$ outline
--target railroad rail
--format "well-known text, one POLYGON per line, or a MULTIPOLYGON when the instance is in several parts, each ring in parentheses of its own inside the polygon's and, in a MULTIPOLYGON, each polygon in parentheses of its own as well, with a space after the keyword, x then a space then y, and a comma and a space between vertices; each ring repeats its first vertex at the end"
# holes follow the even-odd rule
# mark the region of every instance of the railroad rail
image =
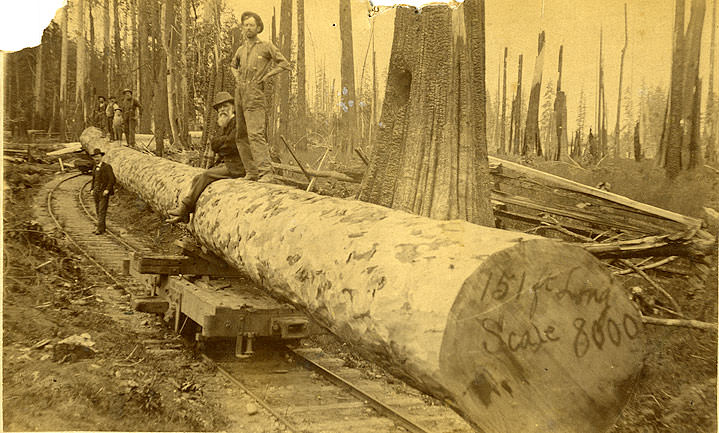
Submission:
MULTIPOLYGON (((426 402, 420 393, 402 384, 390 384, 358 369, 345 366, 344 360, 325 354, 322 349, 315 347, 290 348, 282 344, 259 346, 254 357, 247 359, 237 359, 231 350, 202 356, 236 386, 243 390, 288 430, 294 432, 350 431, 354 433, 407 431, 420 433, 437 432, 461 433, 475 431, 447 406, 426 402)), ((47 192, 47 211, 57 227, 75 247, 116 284, 129 288, 133 294, 140 295, 145 289, 126 274, 123 264, 129 253, 150 252, 147 248, 128 241, 108 227, 106 236, 93 235, 95 219, 91 210, 86 204, 88 181, 76 173, 62 179, 47 192)))

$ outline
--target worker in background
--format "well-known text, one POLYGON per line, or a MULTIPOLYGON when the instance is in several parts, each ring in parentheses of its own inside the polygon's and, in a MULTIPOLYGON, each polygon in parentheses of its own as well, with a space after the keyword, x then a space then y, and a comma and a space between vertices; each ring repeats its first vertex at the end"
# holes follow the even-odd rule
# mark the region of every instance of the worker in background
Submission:
POLYGON ((110 140, 116 140, 115 136, 113 124, 114 112, 115 106, 119 107, 114 96, 109 96, 109 100, 107 104, 106 104, 104 116, 105 116, 105 124, 103 127, 107 132, 109 136, 110 140))
POLYGON ((112 124, 114 135, 114 140, 121 140, 124 126, 124 120, 123 111, 118 104, 114 104, 113 113, 113 119, 112 124))
POLYGON ((135 131, 137 122, 138 110, 140 117, 142 114, 142 108, 138 101, 133 96, 132 89, 127 88, 122 91, 123 95, 119 103, 120 107, 122 110, 124 123, 123 128, 126 136, 127 144, 130 146, 134 146, 135 142, 135 131))
POLYGON ((107 103, 106 102, 106 98, 103 96, 98 96, 98 102, 97 107, 93 115, 93 119, 92 121, 93 125, 101 129, 104 129, 105 123, 105 111, 107 103))
POLYGON ((201 194, 208 185, 217 180, 244 177, 246 172, 243 166, 243 162, 238 151, 238 147, 247 146, 247 131, 244 120, 240 113, 238 122, 235 117, 235 100, 227 91, 217 92, 213 106, 218 114, 217 122, 220 129, 219 134, 212 139, 210 144, 215 156, 215 161, 212 167, 193 178, 190 190, 182 199, 179 206, 169 212, 170 217, 165 221, 172 223, 181 222, 185 223, 189 222, 189 214, 194 212, 196 203, 201 194))
POLYGON ((106 228, 106 217, 110 196, 114 194, 115 177, 111 166, 102 160, 104 153, 99 148, 95 148, 92 155, 95 165, 93 169, 92 185, 91 190, 94 199, 97 218, 97 227, 94 234, 99 235, 104 233, 106 228))
MULTIPOLYGON (((246 172, 246 178, 250 180, 258 180, 262 182, 273 182, 272 168, 269 149, 266 138, 265 123, 266 116, 265 85, 271 77, 283 71, 290 71, 289 63, 276 46, 270 42, 260 40, 257 36, 264 28, 261 18, 255 12, 244 12, 241 16, 242 27, 246 40, 236 51, 231 62, 231 69, 236 81, 237 112, 242 111, 246 122, 249 145, 249 149, 239 149, 246 172)), ((238 147, 245 145, 238 141, 238 147)))

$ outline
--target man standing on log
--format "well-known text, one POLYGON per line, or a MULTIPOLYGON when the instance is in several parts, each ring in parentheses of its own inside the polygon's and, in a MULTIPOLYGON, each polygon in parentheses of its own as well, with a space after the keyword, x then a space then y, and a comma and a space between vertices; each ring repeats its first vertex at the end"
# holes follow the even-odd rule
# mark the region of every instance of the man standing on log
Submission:
POLYGON ((212 139, 211 146, 216 155, 214 166, 198 175, 193 179, 190 191, 181 201, 179 206, 169 212, 170 217, 165 221, 171 223, 181 222, 185 223, 189 222, 189 214, 194 212, 196 202, 201 194, 208 185, 216 180, 236 178, 245 176, 246 171, 243 167, 243 161, 240 157, 239 149, 250 149, 247 140, 247 129, 241 113, 236 121, 235 115, 235 100, 227 91, 217 92, 213 107, 218 113, 217 122, 221 129, 219 135, 212 139), (239 130, 236 128, 239 123, 239 130))
POLYGON ((104 154, 99 148, 95 148, 92 155, 95 165, 93 172, 91 191, 94 199, 97 218, 97 227, 94 234, 99 235, 104 233, 106 228, 106 217, 109 201, 109 196, 114 194, 114 190, 115 178, 112 166, 101 160, 104 154))
POLYGON ((127 88, 122 91, 123 97, 120 102, 120 107, 122 110, 124 123, 124 127, 127 143, 130 146, 134 146, 135 142, 136 114, 136 109, 139 110, 139 115, 142 116, 142 108, 138 101, 133 96, 132 89, 127 88))
MULTIPOLYGON (((257 35, 262 32, 264 27, 261 18, 255 12, 244 12, 241 16, 241 21, 246 40, 237 50, 231 61, 231 69, 236 81, 237 112, 243 112, 247 127, 249 145, 247 149, 239 149, 246 172, 246 178, 250 180, 258 180, 262 182, 273 182, 272 169, 269 150, 265 135, 266 103, 264 93, 264 86, 271 77, 283 71, 290 71, 289 63, 276 46, 270 42, 260 40, 257 35), (246 154, 252 157, 247 159, 246 154)), ((238 148, 244 144, 238 142, 238 148)))

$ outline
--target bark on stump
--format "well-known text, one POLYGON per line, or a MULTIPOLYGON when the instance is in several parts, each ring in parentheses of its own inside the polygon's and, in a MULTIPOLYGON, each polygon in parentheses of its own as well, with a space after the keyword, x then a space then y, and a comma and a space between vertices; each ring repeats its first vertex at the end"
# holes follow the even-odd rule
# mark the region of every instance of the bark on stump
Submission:
MULTIPOLYGON (((438 221, 371 204, 328 197, 286 187, 236 179, 216 181, 201 196, 189 228, 201 244, 247 274, 262 288, 302 309, 362 355, 381 364, 412 385, 446 402, 478 429, 487 432, 597 432, 610 428, 631 393, 642 365, 645 337, 639 314, 615 280, 598 260, 582 249, 555 240, 483 227, 462 221, 438 221)), ((88 128, 80 139, 88 151, 101 146, 120 183, 163 214, 173 207, 201 170, 149 155, 107 141, 96 128, 88 128)))
POLYGON ((418 14, 414 8, 404 7, 396 8, 395 31, 380 125, 370 163, 364 178, 359 198, 365 201, 438 219, 461 219, 489 226, 494 224, 489 196, 490 182, 486 142, 484 20, 483 1, 470 1, 453 10, 445 5, 427 5, 418 14))

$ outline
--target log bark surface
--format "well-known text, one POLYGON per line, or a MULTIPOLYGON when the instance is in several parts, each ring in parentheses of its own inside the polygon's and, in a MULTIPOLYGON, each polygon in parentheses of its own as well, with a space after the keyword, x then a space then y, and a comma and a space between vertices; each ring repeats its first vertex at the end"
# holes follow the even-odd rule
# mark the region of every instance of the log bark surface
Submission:
MULTIPOLYGON (((581 248, 535 236, 482 227, 462 221, 438 221, 371 204, 326 197, 286 187, 236 179, 213 182, 200 197, 189 228, 201 244, 247 274, 262 288, 302 309, 362 355, 381 364, 412 385, 445 401, 477 428, 487 432, 600 432, 611 426, 632 391, 642 363, 645 336, 639 314, 601 263, 581 248)), ((96 128, 90 128, 80 137, 86 149, 103 148, 120 184, 163 214, 173 208, 200 170, 107 142, 96 128)))

